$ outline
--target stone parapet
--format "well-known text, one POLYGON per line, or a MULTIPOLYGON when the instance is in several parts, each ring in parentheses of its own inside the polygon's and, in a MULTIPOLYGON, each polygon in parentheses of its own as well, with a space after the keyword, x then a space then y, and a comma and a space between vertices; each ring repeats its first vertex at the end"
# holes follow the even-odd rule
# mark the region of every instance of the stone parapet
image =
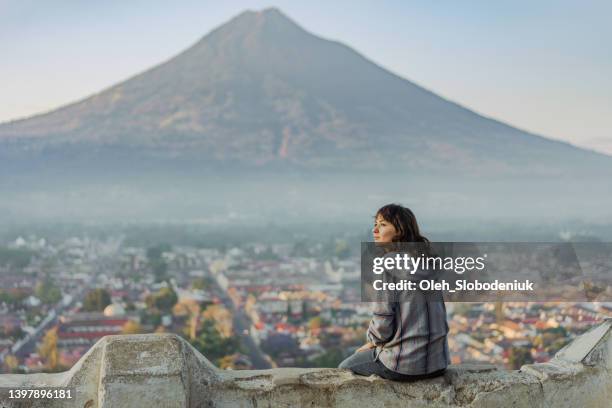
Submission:
POLYGON ((612 319, 607 319, 560 350, 552 360, 546 363, 526 365, 515 371, 502 370, 487 364, 466 364, 450 366, 442 377, 410 383, 392 382, 376 376, 365 377, 354 375, 350 371, 335 368, 321 369, 285 368, 236 371, 219 370, 182 338, 172 334, 155 334, 108 336, 102 339, 69 371, 56 374, 0 375, 0 387, 26 388, 41 387, 69 387, 74 389, 73 400, 45 400, 22 402, 9 401, 6 397, 0 401, 1 407, 77 407, 81 408, 162 407, 356 407, 530 407, 582 407, 609 408, 612 395, 612 319))

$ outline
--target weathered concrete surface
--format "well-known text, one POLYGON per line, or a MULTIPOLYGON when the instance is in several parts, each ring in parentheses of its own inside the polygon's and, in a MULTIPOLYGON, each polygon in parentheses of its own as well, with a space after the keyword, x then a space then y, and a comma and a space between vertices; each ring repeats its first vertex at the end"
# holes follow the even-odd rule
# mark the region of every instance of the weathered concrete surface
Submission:
POLYGON ((489 365, 452 365, 442 377, 411 383, 401 383, 384 380, 376 376, 364 377, 353 375, 349 370, 291 368, 243 371, 223 371, 216 368, 186 342, 176 335, 156 334, 104 337, 70 371, 58 374, 0 375, 0 387, 75 387, 75 398, 70 401, 31 401, 27 403, 15 403, 5 399, 0 401, 0 406, 113 408, 126 407, 349 407, 530 407, 583 407, 610 408, 612 399, 612 319, 608 319, 564 348, 548 363, 527 365, 516 371, 501 370, 489 365))

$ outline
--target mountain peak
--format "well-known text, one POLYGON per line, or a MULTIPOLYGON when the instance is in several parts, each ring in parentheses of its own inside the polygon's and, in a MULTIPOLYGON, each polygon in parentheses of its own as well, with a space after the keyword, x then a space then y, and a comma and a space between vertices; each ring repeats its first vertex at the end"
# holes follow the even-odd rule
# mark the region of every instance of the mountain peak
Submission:
POLYGON ((278 8, 268 8, 259 11, 249 10, 243 12, 228 21, 210 34, 204 37, 203 40, 208 38, 235 39, 248 37, 252 39, 261 37, 269 39, 288 36, 290 37, 307 33, 299 25, 284 14, 278 8))
POLYGON ((276 7, 269 7, 264 9, 258 10, 245 10, 244 12, 239 14, 250 14, 255 15, 259 17, 270 18, 281 18, 290 19, 276 7))
POLYGON ((296 25, 288 16, 281 12, 279 8, 273 7, 260 10, 246 10, 238 15, 232 19, 232 21, 239 20, 249 20, 268 21, 266 22, 275 21, 284 21, 296 25))

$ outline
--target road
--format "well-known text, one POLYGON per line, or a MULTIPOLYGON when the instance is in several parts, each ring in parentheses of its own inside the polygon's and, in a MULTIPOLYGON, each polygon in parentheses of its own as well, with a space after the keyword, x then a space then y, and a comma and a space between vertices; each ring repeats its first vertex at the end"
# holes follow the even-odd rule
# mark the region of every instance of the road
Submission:
POLYGON ((40 324, 36 327, 35 331, 32 335, 28 335, 13 345, 11 352, 21 360, 36 351, 36 345, 46 332, 46 331, 54 326, 58 322, 58 318, 62 315, 63 311, 73 306, 77 300, 81 300, 84 296, 85 290, 83 289, 74 294, 70 295, 70 300, 65 303, 63 298, 56 306, 54 306, 40 324))
POLYGON ((251 324, 250 319, 245 315, 243 310, 237 309, 232 301, 224 290, 215 283, 216 290, 220 295, 222 301, 225 307, 231 311, 233 316, 233 323, 235 332, 240 336, 241 343, 246 350, 251 361, 254 369, 266 369, 273 368, 266 354, 262 352, 253 339, 249 334, 244 334, 245 329, 248 333, 251 324))

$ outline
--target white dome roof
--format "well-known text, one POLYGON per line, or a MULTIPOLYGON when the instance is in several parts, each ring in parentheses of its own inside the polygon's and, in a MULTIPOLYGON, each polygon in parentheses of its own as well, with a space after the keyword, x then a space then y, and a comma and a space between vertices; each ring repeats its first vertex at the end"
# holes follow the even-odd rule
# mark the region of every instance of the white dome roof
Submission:
POLYGON ((117 304, 110 304, 104 309, 103 314, 106 316, 120 316, 125 315, 125 310, 121 305, 117 304))

